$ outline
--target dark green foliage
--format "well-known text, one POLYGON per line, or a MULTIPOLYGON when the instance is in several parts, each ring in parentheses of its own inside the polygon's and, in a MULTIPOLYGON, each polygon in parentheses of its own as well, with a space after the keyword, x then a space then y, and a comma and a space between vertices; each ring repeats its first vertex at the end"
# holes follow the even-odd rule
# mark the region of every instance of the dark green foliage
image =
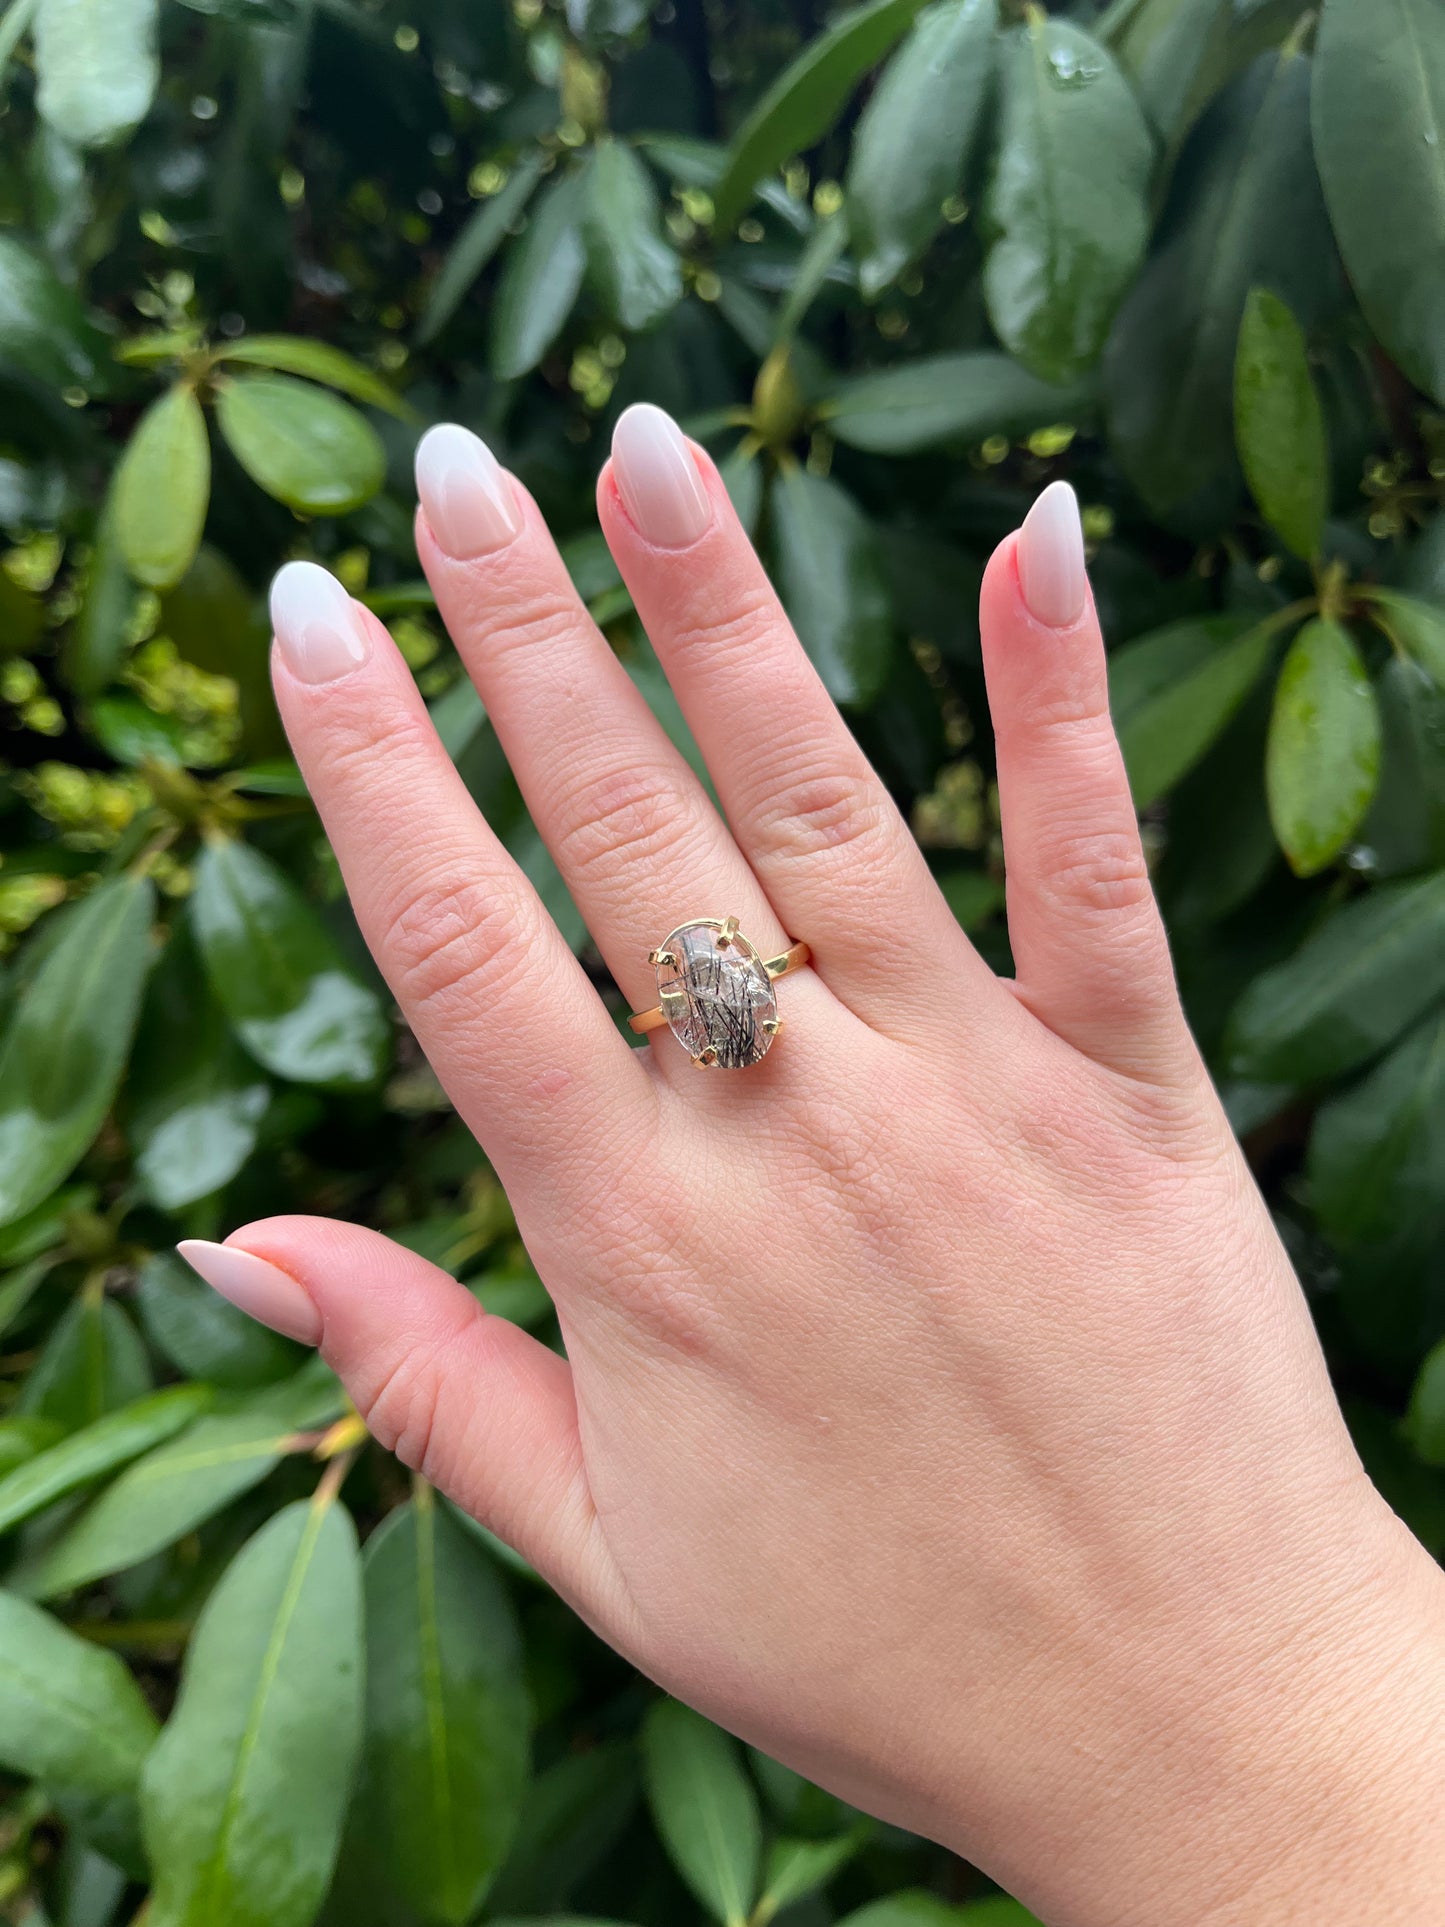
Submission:
POLYGON ((697 753, 594 526, 592 488, 616 411, 639 397, 664 403, 710 446, 826 681, 913 822, 958 918, 1006 969, 1002 860, 974 609, 983 561, 1045 482, 1065 475, 1080 492, 1121 735, 1194 1025, 1304 1279, 1362 1456, 1430 1549, 1445 1549, 1445 341, 1445 45, 1438 0, 871 1, 838 14, 727 0, 14 0, 0 16, 0 946, 0 1911, 74 1927, 131 1921, 150 1893, 149 1927, 466 1927, 475 1920, 809 1927, 1022 1927, 1024 1912, 950 1857, 863 1816, 657 1695, 596 1643, 522 1562, 367 1442, 331 1372, 210 1294, 171 1254, 173 1242, 293 1209, 361 1218, 453 1270, 495 1311, 561 1342, 502 1195, 399 1021, 359 939, 270 700, 264 587, 286 558, 321 558, 392 627, 468 786, 600 980, 601 971, 418 577, 409 468, 416 435, 445 417, 475 425, 539 498, 589 606, 670 733, 697 753))

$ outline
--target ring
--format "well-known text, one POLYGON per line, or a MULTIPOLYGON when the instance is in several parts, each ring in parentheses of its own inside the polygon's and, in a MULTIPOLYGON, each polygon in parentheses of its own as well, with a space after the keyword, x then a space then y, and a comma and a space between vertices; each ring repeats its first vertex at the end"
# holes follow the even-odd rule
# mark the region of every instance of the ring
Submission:
POLYGON ((659 1003, 655 1008, 629 1016, 629 1027, 639 1035, 668 1025, 698 1068, 741 1068, 761 1060, 783 1027, 772 981, 809 961, 809 945, 800 941, 778 956, 766 960, 739 930, 737 917, 692 919, 676 927, 647 958, 657 973, 659 1003))

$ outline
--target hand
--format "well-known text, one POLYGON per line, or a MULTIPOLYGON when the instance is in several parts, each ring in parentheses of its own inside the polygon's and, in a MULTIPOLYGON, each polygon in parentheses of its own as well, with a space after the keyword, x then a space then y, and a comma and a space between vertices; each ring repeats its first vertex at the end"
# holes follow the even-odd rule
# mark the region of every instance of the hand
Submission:
POLYGON ((1184 1025, 1117 747, 1073 495, 1055 484, 988 567, 980 617, 998 760, 1016 982, 996 979, 959 930, 900 816, 795 640, 709 459, 649 408, 626 414, 598 489, 602 527, 713 776, 723 820, 580 605, 534 503, 462 429, 434 430, 419 451, 421 561, 543 834, 622 992, 640 1009, 658 1002, 648 951, 688 917, 734 915, 765 957, 805 938, 814 961, 777 985, 786 1030, 756 1065, 699 1072, 667 1030, 630 1049, 530 887, 475 811, 385 630, 311 564, 283 569, 274 593, 277 698, 370 946, 441 1080, 503 1181, 566 1338, 567 1361, 494 1317, 443 1273, 370 1231, 308 1218, 270 1219, 187 1253, 216 1287, 268 1323, 321 1346, 380 1439, 530 1559, 598 1631, 668 1689, 844 1797, 965 1852, 1058 1927, 1321 1921, 1422 1921, 1445 1876, 1434 1811, 1445 1755, 1445 1623, 1439 1573, 1372 1490, 1347 1439, 1302 1296, 1184 1025))

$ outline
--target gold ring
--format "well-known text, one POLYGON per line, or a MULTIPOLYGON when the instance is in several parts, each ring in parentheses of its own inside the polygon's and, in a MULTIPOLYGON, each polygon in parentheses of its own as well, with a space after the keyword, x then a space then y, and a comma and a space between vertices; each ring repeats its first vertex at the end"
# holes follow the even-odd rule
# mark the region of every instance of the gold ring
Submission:
POLYGON ((780 955, 765 960, 739 929, 737 917, 692 919, 676 927, 647 958, 657 973, 659 1003, 655 1008, 629 1016, 629 1028, 640 1035, 668 1025, 698 1068, 740 1068, 759 1061, 783 1028, 772 981, 809 961, 809 945, 800 941, 780 955))

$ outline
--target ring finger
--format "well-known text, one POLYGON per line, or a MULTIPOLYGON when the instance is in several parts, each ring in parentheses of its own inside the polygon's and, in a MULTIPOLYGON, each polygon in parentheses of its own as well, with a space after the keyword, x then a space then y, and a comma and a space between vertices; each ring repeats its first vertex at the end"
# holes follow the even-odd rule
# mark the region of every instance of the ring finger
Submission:
MULTIPOLYGON (((534 502, 477 437, 452 424, 431 430, 418 449, 418 551, 443 617, 491 718, 535 822, 623 994, 639 1006, 657 1003, 656 980, 647 955, 676 926, 693 917, 734 917, 764 956, 780 953, 797 933, 786 932, 695 773, 667 736, 583 606, 534 502)), ((828 999, 807 972, 790 989, 786 1003, 801 1018, 828 999)), ((683 1056, 668 1050, 660 1063, 686 1070, 683 1056)))

